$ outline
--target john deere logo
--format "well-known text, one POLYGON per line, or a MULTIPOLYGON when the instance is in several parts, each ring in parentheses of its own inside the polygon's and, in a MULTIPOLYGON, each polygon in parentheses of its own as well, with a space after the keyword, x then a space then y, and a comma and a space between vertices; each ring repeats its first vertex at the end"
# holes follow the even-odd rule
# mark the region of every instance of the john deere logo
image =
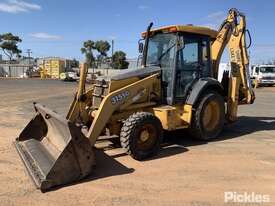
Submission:
POLYGON ((111 98, 111 103, 114 105, 119 103, 123 101, 130 95, 129 91, 125 91, 116 95, 111 98))

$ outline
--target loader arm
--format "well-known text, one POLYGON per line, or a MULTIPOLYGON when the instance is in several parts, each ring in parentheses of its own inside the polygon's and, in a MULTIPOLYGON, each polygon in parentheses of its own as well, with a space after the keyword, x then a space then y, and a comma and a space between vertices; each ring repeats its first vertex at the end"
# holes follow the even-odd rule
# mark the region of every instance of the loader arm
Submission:
POLYGON ((101 133, 105 126, 108 121, 115 111, 119 111, 125 109, 134 103, 139 100, 140 97, 147 93, 149 99, 150 93, 148 90, 156 81, 160 81, 159 78, 160 73, 155 73, 145 78, 124 87, 108 94, 102 101, 98 110, 94 112, 94 118, 91 126, 86 134, 86 137, 89 138, 91 145, 94 145, 97 139, 101 133))
POLYGON ((246 28, 246 22, 244 14, 240 13, 235 9, 231 9, 226 20, 225 20, 221 26, 216 39, 212 44, 212 61, 213 74, 215 78, 217 78, 219 67, 220 60, 226 46, 228 46, 231 64, 231 70, 229 78, 228 90, 227 99, 227 119, 230 121, 235 121, 237 118, 237 110, 239 104, 252 104, 255 99, 255 95, 250 82, 249 71, 249 61, 246 44, 245 38, 246 28))
POLYGON ((89 118, 87 111, 86 112, 85 108, 90 100, 86 97, 88 97, 92 96, 93 90, 93 88, 90 88, 87 92, 85 87, 88 69, 88 67, 87 63, 82 63, 84 64, 80 64, 80 77, 79 81, 78 88, 73 101, 70 106, 69 110, 66 116, 66 119, 70 120, 70 121, 75 123, 80 122, 87 122, 89 118))

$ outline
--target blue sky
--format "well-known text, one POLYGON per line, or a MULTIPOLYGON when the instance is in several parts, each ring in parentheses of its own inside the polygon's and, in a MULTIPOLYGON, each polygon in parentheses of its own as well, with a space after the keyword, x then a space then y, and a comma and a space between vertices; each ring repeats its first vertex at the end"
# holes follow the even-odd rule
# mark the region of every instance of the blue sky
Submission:
POLYGON ((75 1, 63 0, 0 0, 0 16, 1 22, 0 33, 11 32, 20 36, 23 40, 20 46, 26 56, 26 49, 32 49, 34 57, 49 56, 58 56, 72 58, 83 59, 80 49, 83 41, 88 39, 97 40, 101 39, 111 41, 113 38, 115 42, 115 50, 122 50, 126 52, 129 58, 137 57, 137 42, 140 38, 140 34, 147 26, 150 21, 153 21, 155 27, 172 24, 190 24, 217 27, 225 17, 229 8, 235 7, 246 14, 247 18, 247 25, 252 35, 253 41, 253 45, 250 50, 251 61, 255 63, 275 59, 275 1, 269 0, 264 1, 256 0, 232 0, 228 1, 222 0, 195 0, 189 1, 181 0, 171 0, 167 1, 155 0, 79 0, 75 1))

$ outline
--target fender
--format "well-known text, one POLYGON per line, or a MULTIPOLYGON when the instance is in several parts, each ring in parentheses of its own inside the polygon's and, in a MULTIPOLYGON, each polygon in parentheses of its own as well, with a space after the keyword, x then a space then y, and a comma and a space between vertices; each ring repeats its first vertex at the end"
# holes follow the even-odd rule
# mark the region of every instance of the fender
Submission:
POLYGON ((193 105, 195 105, 197 101, 204 92, 205 91, 209 89, 215 90, 223 96, 225 96, 225 93, 224 88, 221 83, 217 80, 213 78, 201 78, 195 83, 188 97, 187 96, 186 104, 193 105))

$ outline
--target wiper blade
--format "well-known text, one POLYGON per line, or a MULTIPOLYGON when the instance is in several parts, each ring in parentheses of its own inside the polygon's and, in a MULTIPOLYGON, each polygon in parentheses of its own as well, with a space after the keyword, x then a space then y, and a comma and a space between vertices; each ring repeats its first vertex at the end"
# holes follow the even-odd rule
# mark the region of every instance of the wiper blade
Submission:
POLYGON ((159 63, 160 61, 172 48, 177 44, 175 43, 170 47, 166 50, 166 51, 162 53, 158 59, 159 63))
POLYGON ((157 66, 161 67, 161 61, 160 60, 173 48, 176 44, 175 42, 174 44, 169 47, 169 48, 165 50, 166 51, 162 53, 157 60, 159 62, 150 63, 149 66, 157 66))

